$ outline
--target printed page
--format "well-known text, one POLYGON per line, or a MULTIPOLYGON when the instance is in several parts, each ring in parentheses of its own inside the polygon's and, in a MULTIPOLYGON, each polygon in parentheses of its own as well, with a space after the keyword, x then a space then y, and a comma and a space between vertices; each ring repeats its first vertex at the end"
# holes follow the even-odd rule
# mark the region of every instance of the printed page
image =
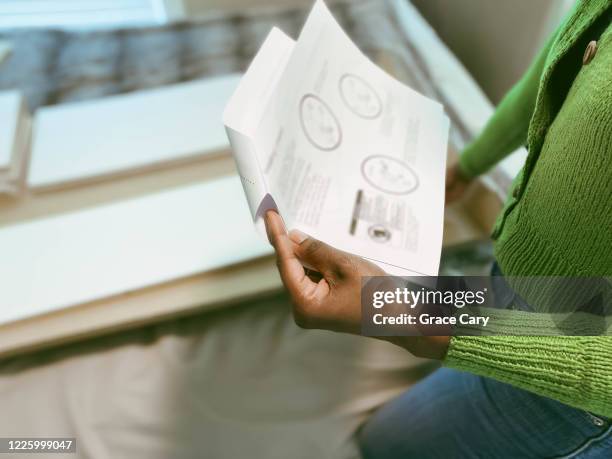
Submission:
POLYGON ((323 2, 319 1, 315 5, 263 111, 257 127, 250 135, 252 144, 268 195, 272 197, 289 228, 297 228, 338 248, 377 262, 389 273, 404 275, 437 275, 442 237, 444 197, 444 180, 448 122, 441 105, 422 96, 391 77, 366 58, 344 33, 323 2))

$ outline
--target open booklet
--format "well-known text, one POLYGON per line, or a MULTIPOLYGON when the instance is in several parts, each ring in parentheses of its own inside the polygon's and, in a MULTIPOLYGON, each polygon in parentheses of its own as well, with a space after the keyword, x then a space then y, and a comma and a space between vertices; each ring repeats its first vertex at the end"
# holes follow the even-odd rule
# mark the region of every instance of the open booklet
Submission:
POLYGON ((278 209, 289 229, 296 228, 342 250, 353 253, 377 263, 388 273, 398 275, 438 275, 442 239, 444 199, 444 180, 449 122, 440 104, 423 96, 394 79, 373 63, 353 44, 322 1, 316 1, 298 39, 294 41, 277 28, 272 29, 226 107, 224 121, 252 216, 257 226, 263 228, 263 214, 269 209, 278 209))

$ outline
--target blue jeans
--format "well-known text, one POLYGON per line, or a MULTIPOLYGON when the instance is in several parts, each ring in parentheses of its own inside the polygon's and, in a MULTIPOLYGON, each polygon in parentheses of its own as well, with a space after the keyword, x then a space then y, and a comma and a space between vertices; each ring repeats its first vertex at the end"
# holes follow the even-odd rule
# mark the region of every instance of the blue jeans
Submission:
MULTIPOLYGON (((405 393, 381 408, 362 428, 359 438, 365 459, 427 458, 590 458, 612 458, 612 424, 609 420, 492 379, 444 368, 438 370, 405 393)), ((493 288, 498 307, 516 307, 527 311, 534 310, 505 283, 500 267, 495 263, 492 268, 493 288)))
POLYGON ((365 459, 416 458, 420 459, 437 458, 443 459, 456 458, 612 458, 612 425, 608 420, 494 380, 442 367, 406 392, 377 411, 361 430, 358 437, 365 459))

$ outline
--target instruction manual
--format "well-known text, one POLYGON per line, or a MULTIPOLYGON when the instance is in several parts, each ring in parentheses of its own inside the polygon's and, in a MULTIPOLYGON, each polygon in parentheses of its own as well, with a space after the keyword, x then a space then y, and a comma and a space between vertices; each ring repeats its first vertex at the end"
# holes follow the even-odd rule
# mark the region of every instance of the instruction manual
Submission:
POLYGON ((376 263, 389 273, 397 275, 438 275, 442 241, 445 168, 449 123, 441 104, 425 97, 396 80, 373 63, 357 48, 335 20, 323 1, 317 0, 296 42, 277 28, 272 29, 225 108, 224 122, 252 216, 257 226, 263 229, 263 216, 268 209, 277 209, 289 229, 298 229, 342 250, 353 253, 376 263))

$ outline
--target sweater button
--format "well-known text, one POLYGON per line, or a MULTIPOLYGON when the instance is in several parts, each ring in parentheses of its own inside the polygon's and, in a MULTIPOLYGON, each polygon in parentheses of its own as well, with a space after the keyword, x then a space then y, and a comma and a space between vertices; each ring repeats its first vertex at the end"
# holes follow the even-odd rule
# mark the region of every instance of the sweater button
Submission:
POLYGON ((588 43, 583 56, 583 65, 586 65, 590 63, 594 57, 597 51, 597 42, 593 40, 588 43))

